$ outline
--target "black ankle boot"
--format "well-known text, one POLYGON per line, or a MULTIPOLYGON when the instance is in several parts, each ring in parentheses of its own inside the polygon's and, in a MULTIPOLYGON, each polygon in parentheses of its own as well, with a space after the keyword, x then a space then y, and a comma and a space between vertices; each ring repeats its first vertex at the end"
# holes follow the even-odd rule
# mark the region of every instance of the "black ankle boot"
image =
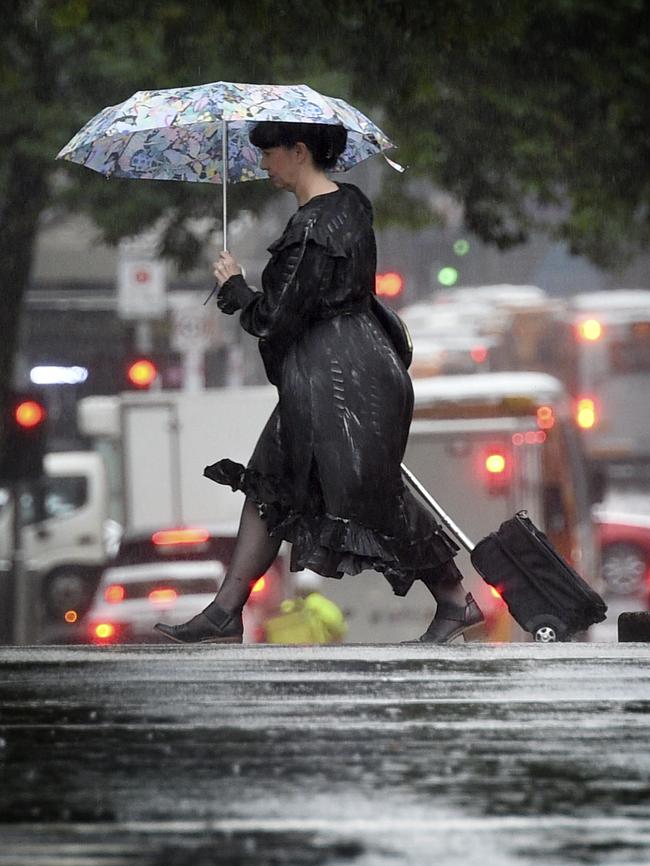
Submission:
POLYGON ((173 641, 184 643, 242 643, 243 635, 243 629, 241 612, 234 614, 224 610, 213 601, 205 610, 194 617, 187 622, 176 626, 157 623, 154 628, 173 641))
POLYGON ((449 643, 461 635, 465 637, 483 630, 484 616, 472 595, 467 593, 464 606, 442 601, 438 605, 434 618, 424 634, 416 641, 410 641, 406 643, 425 643, 444 644, 449 643))

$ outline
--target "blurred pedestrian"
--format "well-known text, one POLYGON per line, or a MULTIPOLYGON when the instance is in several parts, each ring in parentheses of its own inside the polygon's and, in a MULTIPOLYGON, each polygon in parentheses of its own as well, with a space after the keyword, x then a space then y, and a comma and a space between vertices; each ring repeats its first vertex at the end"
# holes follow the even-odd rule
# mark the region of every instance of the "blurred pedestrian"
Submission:
POLYGON ((308 569, 295 574, 294 598, 282 600, 279 613, 267 619, 263 625, 265 642, 284 644, 327 644, 340 643, 348 630, 344 613, 332 600, 323 595, 321 588, 323 577, 308 569))
POLYGON ((250 140, 262 153, 262 166, 275 186, 293 192, 299 205, 280 238, 268 247, 271 257, 262 275, 262 292, 248 287, 235 257, 223 250, 214 266, 220 310, 230 315, 240 310, 240 326, 257 338, 268 378, 279 391, 279 403, 267 421, 247 468, 225 458, 205 469, 206 477, 246 493, 235 550, 225 578, 214 601, 194 618, 179 626, 157 625, 158 631, 179 642, 241 642, 242 611, 254 583, 272 564, 283 538, 292 543, 291 570, 309 568, 322 575, 338 578, 370 569, 383 573, 397 595, 405 595, 416 578, 422 580, 438 602, 435 617, 419 641, 445 643, 484 620, 481 611, 462 585, 462 577, 453 560, 457 546, 405 485, 400 468, 414 407, 411 380, 393 342, 371 310, 371 296, 375 290, 376 250, 370 202, 355 185, 333 182, 327 174, 346 147, 346 130, 336 125, 261 122, 252 129, 250 140))

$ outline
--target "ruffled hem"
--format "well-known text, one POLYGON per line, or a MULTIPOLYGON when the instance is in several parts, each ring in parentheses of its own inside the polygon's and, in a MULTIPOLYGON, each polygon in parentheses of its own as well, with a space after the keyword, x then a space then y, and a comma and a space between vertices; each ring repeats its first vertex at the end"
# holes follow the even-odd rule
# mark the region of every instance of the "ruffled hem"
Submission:
POLYGON ((281 479, 260 473, 228 459, 224 459, 204 469, 204 475, 215 482, 230 486, 233 491, 240 490, 255 503, 271 534, 292 543, 291 570, 298 571, 307 568, 327 577, 340 578, 345 574, 355 575, 365 570, 374 570, 383 574, 391 585, 396 595, 403 596, 407 593, 414 580, 426 575, 455 556, 459 548, 440 526, 433 521, 427 523, 427 530, 414 539, 387 535, 352 520, 324 513, 299 512, 292 508, 292 498, 281 479))

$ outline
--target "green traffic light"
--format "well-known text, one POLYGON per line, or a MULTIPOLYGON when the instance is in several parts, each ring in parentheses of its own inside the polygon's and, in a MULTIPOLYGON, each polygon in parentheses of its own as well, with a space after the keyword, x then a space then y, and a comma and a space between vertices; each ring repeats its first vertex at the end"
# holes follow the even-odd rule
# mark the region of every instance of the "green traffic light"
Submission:
POLYGON ((464 239, 459 239, 454 242, 453 247, 454 253, 459 256, 464 256, 469 252, 470 246, 469 242, 464 239))
POLYGON ((444 286, 452 286, 458 281, 458 271, 452 267, 443 267, 438 273, 437 278, 439 283, 444 286))

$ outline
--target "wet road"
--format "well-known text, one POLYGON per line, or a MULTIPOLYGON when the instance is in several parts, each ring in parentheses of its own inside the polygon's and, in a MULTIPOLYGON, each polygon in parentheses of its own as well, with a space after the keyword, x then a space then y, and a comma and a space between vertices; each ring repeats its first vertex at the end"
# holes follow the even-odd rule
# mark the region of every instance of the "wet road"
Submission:
POLYGON ((0 650, 0 866, 207 866, 214 863, 296 866, 429 866, 561 866, 650 863, 650 644, 467 645, 441 648, 349 645, 330 648, 237 647, 7 648, 0 650))

